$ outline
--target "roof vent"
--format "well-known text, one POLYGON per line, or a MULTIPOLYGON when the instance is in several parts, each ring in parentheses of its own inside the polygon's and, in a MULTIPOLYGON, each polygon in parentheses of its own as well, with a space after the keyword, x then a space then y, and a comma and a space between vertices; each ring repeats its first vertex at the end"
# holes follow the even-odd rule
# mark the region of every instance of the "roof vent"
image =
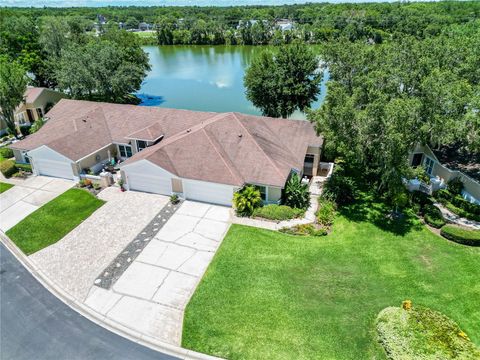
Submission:
POLYGON ((191 131, 190 127, 189 129, 186 130, 187 133, 190 133, 191 131))
POLYGON ((243 137, 243 134, 239 133, 241 134, 238 134, 238 137, 241 138, 243 137))
POLYGON ((82 119, 82 120, 85 124, 87 121, 86 119, 82 119))

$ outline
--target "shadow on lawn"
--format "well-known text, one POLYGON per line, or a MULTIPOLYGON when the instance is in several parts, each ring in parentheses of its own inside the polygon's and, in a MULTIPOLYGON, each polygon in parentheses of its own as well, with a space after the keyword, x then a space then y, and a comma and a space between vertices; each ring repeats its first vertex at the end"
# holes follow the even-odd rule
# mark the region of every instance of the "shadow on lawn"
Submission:
POLYGON ((348 219, 355 222, 369 222, 381 229, 398 235, 404 235, 413 230, 417 230, 421 229, 422 225, 411 209, 406 208, 400 213, 395 214, 390 206, 380 199, 376 198, 372 195, 364 195, 359 199, 357 199, 355 203, 341 207, 338 212, 348 219))

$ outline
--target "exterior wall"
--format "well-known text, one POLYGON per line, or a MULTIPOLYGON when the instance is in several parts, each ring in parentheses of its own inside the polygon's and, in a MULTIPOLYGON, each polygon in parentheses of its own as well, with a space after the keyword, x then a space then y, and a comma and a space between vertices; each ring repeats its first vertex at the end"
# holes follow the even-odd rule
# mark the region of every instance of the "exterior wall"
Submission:
POLYGON ((320 160, 321 153, 321 149, 320 147, 308 146, 306 154, 312 154, 314 155, 314 159, 312 171, 312 176, 316 176, 318 171, 318 167, 320 160))
POLYGON ((270 203, 277 203, 281 200, 282 194, 282 190, 281 188, 273 187, 267 187, 267 195, 268 193, 267 202, 270 203))
POLYGON ((66 98, 66 95, 62 93, 48 89, 44 89, 31 106, 28 106, 31 104, 27 104, 28 109, 29 108, 41 108, 44 113, 45 113, 45 109, 48 103, 56 104, 59 101, 63 98, 66 98))
POLYGON ((18 150, 14 149, 13 152, 15 159, 16 162, 21 163, 25 163, 25 158, 24 160, 23 152, 20 150, 18 150))
POLYGON ((413 159, 414 154, 419 153, 426 155, 432 159, 432 160, 437 161, 437 159, 436 157, 430 149, 429 147, 418 144, 417 144, 413 151, 409 154, 408 159, 408 163, 411 164, 413 159))
MULTIPOLYGON (((110 157, 114 157, 117 153, 117 146, 112 144, 108 147, 100 150, 83 159, 76 163, 78 164, 77 168, 81 170, 85 168, 89 168, 93 167, 99 163, 101 163, 106 162, 109 158, 109 150, 110 152, 110 157), (99 160, 96 156, 100 156, 99 160)), ((77 171, 78 174, 78 170, 77 171)))
POLYGON ((35 175, 39 174, 38 170, 35 165, 36 163, 36 159, 41 160, 49 160, 66 163, 70 165, 72 172, 72 180, 78 180, 78 174, 75 173, 76 165, 74 162, 61 154, 46 146, 42 146, 28 152, 28 156, 30 157, 31 161, 32 168, 35 175))

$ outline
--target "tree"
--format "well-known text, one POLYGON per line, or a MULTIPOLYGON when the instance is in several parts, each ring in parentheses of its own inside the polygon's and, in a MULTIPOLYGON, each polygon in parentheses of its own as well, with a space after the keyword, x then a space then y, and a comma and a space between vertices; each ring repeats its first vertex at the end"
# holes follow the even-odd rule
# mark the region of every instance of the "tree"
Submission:
POLYGON ((421 40, 409 36, 379 45, 341 41, 327 45, 323 54, 329 68, 331 77, 326 98, 320 109, 309 112, 308 118, 315 123, 318 132, 325 136, 327 150, 343 158, 366 182, 392 197, 402 188, 402 177, 408 176, 410 169, 407 159, 409 153, 416 143, 428 144, 434 148, 456 143, 469 147, 473 150, 478 141, 478 113, 474 94, 479 94, 478 75, 478 58, 475 52, 480 45, 480 31, 478 27, 467 34, 446 33, 440 37, 421 40))
POLYGON ((132 101, 130 94, 138 91, 145 76, 150 67, 148 63, 148 58, 141 49, 129 48, 125 49, 117 43, 107 40, 93 40, 85 45, 73 44, 63 51, 56 72, 59 88, 68 93, 75 99, 90 99, 110 102, 123 103, 132 101))
POLYGON ((323 74, 320 70, 318 60, 312 51, 304 45, 299 44, 287 45, 274 52, 266 50, 253 60, 251 65, 247 68, 244 80, 247 98, 267 116, 276 117, 288 117, 296 110, 304 111, 316 99, 320 91, 319 86, 323 74))
POLYGON ((260 192, 254 185, 248 185, 234 193, 233 201, 237 214, 241 216, 251 216, 254 210, 262 204, 262 201, 260 192))
POLYGON ((24 68, 15 62, 11 62, 5 57, 0 57, 0 100, 1 118, 5 121, 9 131, 12 134, 17 135, 14 116, 15 108, 23 101, 27 83, 27 79, 24 68))

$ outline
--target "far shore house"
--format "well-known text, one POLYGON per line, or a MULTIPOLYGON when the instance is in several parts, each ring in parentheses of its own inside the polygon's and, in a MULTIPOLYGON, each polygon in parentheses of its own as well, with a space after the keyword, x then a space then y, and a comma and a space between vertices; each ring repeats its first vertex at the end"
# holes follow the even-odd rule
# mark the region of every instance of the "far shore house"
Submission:
POLYGON ((302 176, 315 176, 318 170, 323 139, 317 136, 313 127, 309 122, 247 115, 238 113, 218 113, 103 103, 62 99, 47 115, 50 119, 37 133, 11 145, 18 162, 31 162, 35 174, 77 180, 87 171, 99 172, 112 158, 120 160, 121 175, 127 189, 169 195, 176 193, 183 198, 231 206, 234 191, 246 184, 258 185, 265 203, 277 203, 281 198, 283 188, 293 171, 302 176))
POLYGON ((427 145, 417 144, 414 150, 410 154, 408 163, 412 166, 423 166, 431 179, 432 190, 437 190, 447 184, 451 180, 458 177, 461 179, 464 185, 463 196, 468 201, 480 204, 480 155, 471 153, 462 152, 456 147, 444 147, 438 150, 433 150, 427 145))
MULTIPOLYGON (((61 99, 67 97, 62 93, 50 89, 39 87, 28 87, 24 95, 24 100, 17 108, 14 115, 16 127, 19 128, 23 126, 29 126, 39 119, 44 117, 45 113, 57 103, 61 99)), ((4 120, 0 118, 0 135, 7 133, 7 127, 4 120)))

